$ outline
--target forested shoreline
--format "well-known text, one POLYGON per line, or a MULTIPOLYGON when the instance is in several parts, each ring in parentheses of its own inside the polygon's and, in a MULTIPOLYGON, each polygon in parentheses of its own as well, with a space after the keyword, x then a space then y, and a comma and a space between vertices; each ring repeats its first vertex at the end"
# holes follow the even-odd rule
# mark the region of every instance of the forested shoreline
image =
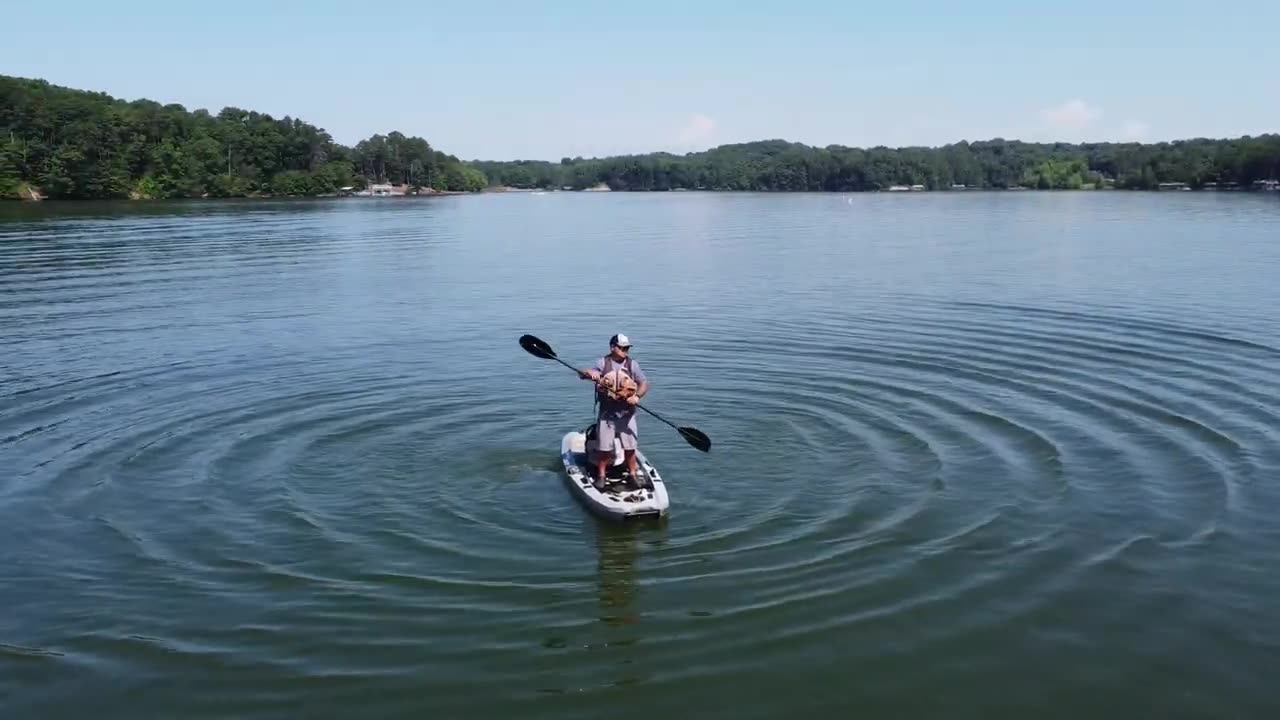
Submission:
POLYGON ((68 199, 305 196, 336 194, 344 188, 361 189, 368 183, 385 183, 444 191, 480 191, 488 184, 481 172, 434 148, 425 140, 395 132, 374 135, 350 148, 337 143, 323 130, 293 117, 274 118, 270 115, 227 106, 216 114, 148 100, 127 102, 102 93, 63 88, 38 80, 0 76, 0 197, 12 198, 37 192, 47 197, 68 199))
POLYGON ((1280 179, 1280 133, 1233 139, 1198 139, 1160 143, 1032 143, 1002 139, 957 143, 935 148, 918 147, 861 149, 839 146, 815 147, 778 139, 721 146, 702 152, 679 155, 660 153, 588 159, 564 158, 558 163, 543 161, 471 161, 494 184, 520 188, 570 188, 579 190, 603 186, 613 190, 833 191, 852 192, 913 188, 932 190, 967 189, 1072 189, 1093 188, 1158 189, 1162 184, 1183 183, 1190 188, 1251 189, 1255 183, 1280 179))
POLYGON ((383 182, 415 191, 480 191, 490 187, 638 191, 694 190, 855 192, 900 189, 1070 189, 1093 188, 1152 189, 1175 182, 1191 188, 1250 189, 1280 178, 1280 133, 1230 139, 1197 139, 1157 143, 1035 143, 998 139, 928 147, 886 148, 816 147, 778 139, 734 144, 682 155, 661 152, 600 158, 564 158, 559 161, 464 161, 432 147, 425 139, 396 132, 375 135, 350 147, 336 143, 326 131, 301 120, 227 106, 216 114, 148 100, 124 101, 103 93, 59 87, 42 80, 0 76, 0 198, 43 197, 62 199, 293 196, 333 195, 383 182))

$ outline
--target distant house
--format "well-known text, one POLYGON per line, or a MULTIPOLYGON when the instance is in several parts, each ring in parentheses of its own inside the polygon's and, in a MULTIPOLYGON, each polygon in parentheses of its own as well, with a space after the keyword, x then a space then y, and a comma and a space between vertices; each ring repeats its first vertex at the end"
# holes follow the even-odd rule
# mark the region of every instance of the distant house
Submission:
POLYGON ((1270 191, 1280 191, 1280 181, 1273 179, 1269 179, 1267 180, 1257 180, 1252 183, 1253 190, 1270 191))
POLYGON ((387 183, 375 183, 370 185, 359 195, 378 197, 403 196, 407 194, 408 188, 406 185, 395 185, 387 183))

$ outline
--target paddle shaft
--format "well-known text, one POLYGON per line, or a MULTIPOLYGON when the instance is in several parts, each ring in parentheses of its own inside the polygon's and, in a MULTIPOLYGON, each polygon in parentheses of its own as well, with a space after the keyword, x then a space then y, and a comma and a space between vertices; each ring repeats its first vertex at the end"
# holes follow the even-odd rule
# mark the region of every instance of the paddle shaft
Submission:
MULTIPOLYGON (((678 426, 636 402, 635 406, 675 429, 690 445, 703 452, 709 452, 711 445, 710 438, 696 428, 678 426)), ((529 353, 544 359, 553 359, 572 370, 581 377, 581 370, 559 358, 549 345, 537 337, 527 334, 521 336, 519 340, 520 345, 529 353)), ((598 387, 603 387, 599 380, 594 381, 598 387)))
MULTIPOLYGON (((683 430, 678 426, 637 402, 634 406, 648 413, 662 422, 678 430, 683 430)), ((579 369, 561 359, 557 355, 551 358, 577 373, 579 369)), ((595 382, 597 386, 602 387, 598 381, 595 382)))

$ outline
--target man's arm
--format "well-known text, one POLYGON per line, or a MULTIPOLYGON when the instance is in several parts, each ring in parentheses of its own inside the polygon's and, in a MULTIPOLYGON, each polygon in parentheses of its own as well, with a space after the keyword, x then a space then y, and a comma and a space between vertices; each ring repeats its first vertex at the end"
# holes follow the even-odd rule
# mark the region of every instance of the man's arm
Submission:
POLYGON ((649 388, 647 377, 644 372, 637 363, 633 359, 633 364, 634 378, 638 384, 637 390, 634 396, 637 402, 641 398, 648 392, 649 388))
POLYGON ((589 379, 593 381, 598 381, 600 378, 603 371, 604 363, 603 358, 598 358, 592 368, 584 369, 579 371, 579 374, 582 379, 589 379))

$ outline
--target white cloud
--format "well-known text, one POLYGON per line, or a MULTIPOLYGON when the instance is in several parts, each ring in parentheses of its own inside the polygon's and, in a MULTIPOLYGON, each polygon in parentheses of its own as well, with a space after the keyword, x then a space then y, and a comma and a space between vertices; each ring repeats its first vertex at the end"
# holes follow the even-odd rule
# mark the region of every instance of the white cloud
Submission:
POLYGON ((1132 119, 1125 122, 1121 130, 1121 135, 1122 139, 1130 141, 1140 141, 1147 137, 1149 126, 1144 122, 1132 119))
POLYGON ((1044 124, 1052 131, 1070 133, 1076 133, 1090 129, 1104 113, 1100 108, 1091 106, 1081 99, 1073 99, 1059 106, 1043 110, 1041 114, 1044 124))
POLYGON ((714 119, 700 113, 692 115, 679 131, 677 135, 677 141, 681 146, 695 145, 706 141, 714 134, 717 128, 717 124, 714 119))

